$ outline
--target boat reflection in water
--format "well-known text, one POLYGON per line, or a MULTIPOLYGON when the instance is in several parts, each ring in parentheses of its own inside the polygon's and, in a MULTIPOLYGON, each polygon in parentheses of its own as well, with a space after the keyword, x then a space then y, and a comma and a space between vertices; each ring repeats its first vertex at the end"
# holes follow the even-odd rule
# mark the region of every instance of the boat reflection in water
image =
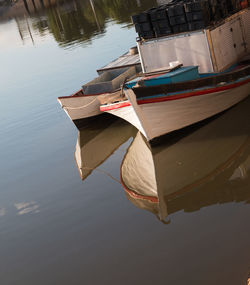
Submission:
POLYGON ((160 220, 165 221, 168 215, 181 210, 188 212, 196 211, 206 206, 231 202, 243 202, 250 203, 250 111, 250 98, 246 100, 219 116, 204 123, 168 137, 168 141, 160 146, 151 148, 147 143, 145 138, 138 132, 127 152, 121 165, 121 181, 127 194, 128 199, 136 206, 154 213, 160 220))
POLYGON ((134 127, 123 120, 111 117, 106 117, 105 120, 101 119, 97 119, 89 125, 82 129, 78 133, 78 137, 75 150, 75 158, 77 166, 79 170, 80 175, 83 180, 89 176, 93 170, 101 164, 117 149, 131 137, 135 137, 136 131, 134 127))

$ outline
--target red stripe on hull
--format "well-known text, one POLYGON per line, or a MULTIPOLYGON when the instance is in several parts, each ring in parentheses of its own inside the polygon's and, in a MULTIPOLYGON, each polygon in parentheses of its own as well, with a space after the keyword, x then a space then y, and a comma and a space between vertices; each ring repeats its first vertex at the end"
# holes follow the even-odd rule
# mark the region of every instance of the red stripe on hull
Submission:
POLYGON ((245 84, 250 83, 250 79, 247 79, 247 80, 224 86, 202 90, 192 92, 181 94, 169 96, 167 97, 150 99, 140 100, 137 101, 138 105, 153 103, 161 102, 165 101, 176 100, 190 97, 202 95, 205 95, 218 92, 224 91, 236 88, 245 84))
POLYGON ((125 107, 130 106, 131 106, 130 102, 128 101, 121 103, 114 104, 116 105, 108 106, 102 106, 100 107, 100 111, 107 111, 116 109, 125 107))
POLYGON ((134 191, 129 189, 124 185, 123 181, 120 181, 123 183, 121 183, 125 191, 132 197, 138 199, 145 200, 149 201, 153 203, 157 203, 159 202, 158 197, 148 196, 143 195, 139 194, 134 191))

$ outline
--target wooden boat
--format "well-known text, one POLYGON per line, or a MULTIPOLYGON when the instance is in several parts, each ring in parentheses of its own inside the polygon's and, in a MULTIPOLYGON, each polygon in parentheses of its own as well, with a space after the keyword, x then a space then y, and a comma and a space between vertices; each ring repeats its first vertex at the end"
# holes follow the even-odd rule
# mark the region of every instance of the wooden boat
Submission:
POLYGON ((249 29, 250 9, 247 8, 203 30, 189 32, 146 40, 139 40, 137 44, 141 60, 144 76, 125 84, 123 89, 126 95, 125 99, 121 95, 121 100, 111 101, 101 97, 101 111, 123 118, 132 124, 150 141, 170 132, 180 129, 203 120, 221 112, 231 107, 250 95, 250 33, 249 29), (175 62, 183 64, 183 67, 175 66, 175 62))
POLYGON ((84 85, 82 89, 71 96, 59 97, 58 100, 72 121, 79 127, 83 121, 92 119, 104 112, 120 117, 135 126, 150 142, 159 137, 166 134, 198 122, 215 115, 231 107, 247 97, 250 92, 250 33, 249 29, 250 13, 250 8, 246 8, 230 16, 203 29, 147 40, 141 39, 137 41, 137 49, 139 54, 124 55, 98 71, 101 76, 84 85), (128 82, 120 88, 125 79, 133 77, 139 71, 138 67, 142 69, 144 76, 128 82))
POLYGON ((88 126, 78 132, 78 136, 76 145, 75 150, 75 158, 76 164, 80 174, 82 180, 85 180, 92 172, 95 169, 103 163, 109 157, 124 143, 131 137, 135 137, 136 132, 134 127, 123 120, 111 117, 105 120, 98 118, 88 126))
POLYGON ((163 221, 170 214, 182 210, 189 211, 197 211, 203 207, 219 203, 249 201, 250 195, 249 187, 250 179, 250 125, 246 123, 250 121, 250 97, 233 108, 215 117, 185 129, 177 135, 168 138, 165 144, 151 148, 139 131, 125 155, 121 168, 121 181, 129 200, 138 207, 152 212, 163 221))
POLYGON ((123 88, 127 98, 118 102, 105 104, 101 105, 101 110, 124 119, 132 124, 145 136, 148 141, 152 141, 158 137, 198 122, 217 114, 231 107, 246 98, 250 93, 250 66, 248 59, 229 69, 227 72, 203 74, 199 73, 197 67, 181 67, 176 70, 163 74, 143 77, 129 83, 123 88))
POLYGON ((97 99, 100 95, 109 93, 112 98, 112 94, 119 90, 125 79, 132 78, 141 71, 141 67, 139 59, 139 55, 128 52, 109 64, 97 70, 99 76, 91 81, 83 85, 81 89, 72 95, 68 96, 59 97, 58 100, 60 104, 66 113, 69 117, 75 124, 79 128, 87 124, 91 121, 95 120, 97 115, 103 114, 100 110, 100 104, 97 99))

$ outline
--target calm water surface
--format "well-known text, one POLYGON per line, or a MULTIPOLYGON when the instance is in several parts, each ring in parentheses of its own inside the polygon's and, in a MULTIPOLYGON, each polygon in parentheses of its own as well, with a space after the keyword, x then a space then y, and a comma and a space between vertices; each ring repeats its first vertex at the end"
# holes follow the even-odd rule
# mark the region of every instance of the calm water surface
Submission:
POLYGON ((18 1, 13 4, 0 1, 0 147, 1 151, 0 176, 0 285, 111 284, 223 284, 232 285, 245 284, 250 268, 250 228, 249 224, 250 208, 250 99, 245 101, 217 118, 168 138, 162 145, 150 149, 142 136, 132 127, 121 121, 97 122, 79 133, 56 101, 57 97, 67 95, 79 89, 81 85, 96 76, 96 70, 126 51, 135 44, 136 33, 130 23, 130 15, 156 5, 156 1, 143 0, 47 1, 18 1))

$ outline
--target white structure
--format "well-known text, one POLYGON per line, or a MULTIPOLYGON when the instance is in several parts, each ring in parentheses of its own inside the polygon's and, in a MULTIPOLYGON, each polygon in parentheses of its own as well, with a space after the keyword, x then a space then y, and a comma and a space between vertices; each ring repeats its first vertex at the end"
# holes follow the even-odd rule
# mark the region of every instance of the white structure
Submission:
POLYGON ((248 8, 237 13, 226 19, 222 22, 215 26, 202 30, 163 37, 137 42, 143 70, 146 73, 165 68, 169 66, 169 62, 176 61, 182 62, 184 66, 195 65, 199 65, 199 71, 203 73, 218 72, 225 70, 245 55, 249 54, 250 48, 250 9, 248 8))

